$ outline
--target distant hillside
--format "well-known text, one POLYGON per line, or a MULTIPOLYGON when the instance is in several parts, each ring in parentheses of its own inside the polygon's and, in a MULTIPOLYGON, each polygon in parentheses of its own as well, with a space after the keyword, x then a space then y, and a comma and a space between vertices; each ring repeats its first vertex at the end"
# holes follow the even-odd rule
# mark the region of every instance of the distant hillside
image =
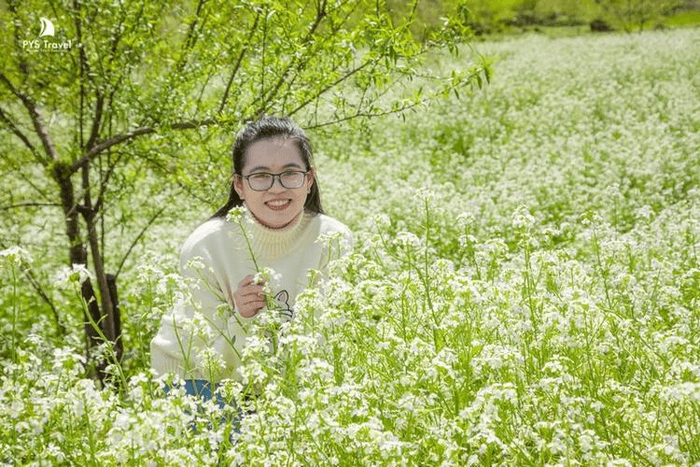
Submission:
POLYGON ((387 0, 395 20, 400 20, 414 15, 416 20, 412 28, 413 35, 426 39, 431 31, 442 27, 448 18, 469 26, 476 35, 511 33, 531 29, 576 27, 594 31, 619 30, 631 32, 637 30, 700 24, 700 0, 593 0, 419 0, 414 10, 411 2, 400 0, 387 0))

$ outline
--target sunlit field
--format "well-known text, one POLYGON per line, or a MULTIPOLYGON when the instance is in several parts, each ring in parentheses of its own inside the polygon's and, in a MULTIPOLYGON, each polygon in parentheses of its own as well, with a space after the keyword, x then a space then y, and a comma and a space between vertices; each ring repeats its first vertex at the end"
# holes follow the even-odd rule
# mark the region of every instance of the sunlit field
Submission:
MULTIPOLYGON (((491 85, 405 116, 372 120, 364 130, 343 126, 312 134, 325 211, 352 227, 355 239, 354 254, 334 264, 331 280, 299 297, 296 319, 276 330, 279 344, 271 356, 264 336, 270 327, 261 322, 245 354, 242 375, 260 390, 258 398, 243 398, 241 383, 227 382, 222 390, 232 407, 203 406, 176 390, 166 395, 148 370, 148 344, 162 316, 184 292, 176 272, 179 244, 225 199, 225 185, 208 206, 180 192, 180 198, 168 198, 174 221, 156 224, 119 278, 125 353, 123 365, 110 367, 111 381, 105 389, 86 375, 78 272, 62 268, 65 252, 44 247, 41 239, 65 234, 49 209, 19 219, 11 234, 28 241, 0 251, 0 464, 16 465, 602 465, 692 465, 700 463, 700 29, 554 39, 533 35, 477 45, 480 52, 494 59, 491 85), (27 267, 49 292, 68 331, 60 336, 51 312, 27 279, 27 267), (238 434, 224 421, 237 404, 246 411, 238 434)), ((442 57, 428 65, 448 70, 464 66, 458 58, 442 57)), ((156 188, 138 187, 148 197, 156 188)))

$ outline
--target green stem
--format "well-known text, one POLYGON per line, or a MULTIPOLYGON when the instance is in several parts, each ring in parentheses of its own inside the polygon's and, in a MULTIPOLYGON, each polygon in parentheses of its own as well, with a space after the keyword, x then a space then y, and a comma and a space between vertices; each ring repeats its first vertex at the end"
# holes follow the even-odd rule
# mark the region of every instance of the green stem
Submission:
POLYGON ((430 209, 428 197, 426 195, 424 202, 426 223, 425 226, 424 264, 423 266, 424 270, 421 278, 424 286, 427 305, 430 311, 434 326, 432 330, 434 346, 437 353, 442 349, 440 335, 438 331, 438 327, 440 321, 435 311, 434 305, 432 300, 429 268, 430 262, 429 248, 430 240, 430 209))
POLYGON ((112 343, 105 335, 97 322, 96 323, 88 311, 87 304, 76 282, 74 289, 80 301, 83 308, 84 314, 88 319, 89 323, 98 335, 99 337, 105 345, 105 349, 108 359, 117 369, 117 375, 120 382, 120 389, 123 390, 128 386, 125 374, 124 374, 123 369, 118 359, 112 343))
MULTIPOLYGON (((242 216, 235 221, 239 226, 245 241, 247 250, 255 268, 257 274, 265 274, 261 270, 254 253, 249 236, 243 224, 242 216)), ((270 341, 272 348, 272 352, 273 356, 277 352, 278 344, 278 338, 276 330, 272 326, 267 326, 270 337, 270 341)), ((277 307, 275 301, 269 293, 264 293, 265 308, 268 310, 275 310, 277 307)), ((264 277, 266 281, 269 286, 269 277, 264 277)))
POLYGON ((241 230, 243 236, 246 243, 246 246, 254 265, 256 272, 260 272, 259 266, 255 257, 255 255, 252 249, 251 243, 246 230, 243 225, 243 221, 239 218, 236 222, 239 226, 241 230))
MULTIPOLYGON (((243 222, 240 218, 236 221, 239 226, 243 235, 249 255, 254 265, 256 273, 262 273, 254 253, 247 231, 243 225, 243 222)), ((275 302, 268 294, 264 294, 265 302, 267 310, 274 309, 275 302)))
POLYGON ((17 292, 17 277, 16 272, 14 266, 12 267, 13 289, 13 308, 12 331, 11 343, 12 361, 17 364, 16 336, 16 335, 18 308, 17 301, 18 303, 17 292))
POLYGON ((90 422, 89 409, 89 405, 85 394, 82 394, 83 402, 85 406, 85 410, 84 417, 86 425, 88 438, 88 444, 90 449, 90 453, 91 465, 98 465, 96 460, 95 453, 96 451, 95 446, 94 433, 93 428, 90 422))

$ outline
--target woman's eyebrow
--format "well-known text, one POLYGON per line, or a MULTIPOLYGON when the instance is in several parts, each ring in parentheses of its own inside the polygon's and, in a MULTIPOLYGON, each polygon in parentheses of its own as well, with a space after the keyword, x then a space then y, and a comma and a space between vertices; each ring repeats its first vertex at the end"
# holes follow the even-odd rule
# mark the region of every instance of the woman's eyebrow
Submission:
MULTIPOLYGON (((259 171, 270 172, 271 168, 264 166, 256 166, 250 170, 250 174, 251 173, 259 171)), ((295 163, 288 163, 282 167, 283 170, 289 168, 302 168, 299 164, 295 163)))

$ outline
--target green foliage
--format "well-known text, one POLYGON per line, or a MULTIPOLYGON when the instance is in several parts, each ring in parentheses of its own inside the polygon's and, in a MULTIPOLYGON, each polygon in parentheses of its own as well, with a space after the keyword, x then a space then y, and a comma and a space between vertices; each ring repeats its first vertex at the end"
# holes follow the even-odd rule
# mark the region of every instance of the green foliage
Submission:
MULTIPOLYGON (((400 118, 379 118, 359 130, 346 124, 311 129, 325 209, 351 227, 356 238, 355 254, 333 265, 331 280, 299 297, 296 319, 281 329, 276 353, 265 346, 265 327, 257 329, 244 357, 243 373, 264 390, 254 400, 244 398, 241 383, 225 382, 222 396, 249 411, 231 439, 231 410, 197 402, 176 389, 166 397, 148 372, 148 344, 161 316, 184 292, 176 271, 178 245, 211 211, 213 200, 226 192, 227 156, 216 152, 232 140, 208 127, 193 131, 133 140, 109 210, 118 220, 108 232, 115 245, 128 245, 143 225, 133 206, 167 205, 169 217, 158 217, 120 277, 126 354, 122 365, 108 368, 107 391, 85 376, 84 339, 77 327, 84 304, 76 293, 83 269, 62 269, 63 245, 50 242, 51 214, 27 219, 24 207, 7 210, 24 230, 9 225, 8 234, 26 240, 26 252, 4 245, 0 257, 0 406, 0 462, 25 464, 286 465, 536 465, 568 463, 590 465, 689 465, 700 459, 700 307, 700 172, 700 117, 697 112, 699 54, 697 29, 555 39, 534 35, 480 45, 481 52, 495 58, 493 83, 482 93, 447 98, 400 118), (38 298, 26 273, 32 272, 67 321, 67 335, 55 337, 44 332, 51 315, 34 320, 38 298), (184 187, 160 195, 166 175, 184 187)), ((430 55, 430 72, 443 75, 472 66, 468 56, 430 55)), ((47 187, 22 166, 4 160, 13 175, 7 191, 25 196, 27 179, 44 191, 47 187)), ((407 90, 431 86, 419 67, 407 90)))
MULTIPOLYGON (((431 75, 435 85, 424 92, 402 92, 429 50, 447 47, 456 52, 456 43, 464 39, 455 28, 431 31, 430 42, 417 42, 409 31, 414 17, 392 19, 385 3, 362 0, 274 1, 128 1, 54 2, 49 6, 42 2, 3 2, 0 20, 9 32, 0 38, 0 53, 5 57, 0 75, 0 143, 3 167, 11 179, 19 182, 20 191, 5 194, 0 204, 8 209, 28 208, 30 216, 41 206, 62 208, 44 224, 50 246, 63 245, 69 264, 87 264, 89 255, 94 276, 82 293, 93 319, 109 339, 115 340, 118 304, 108 285, 109 273, 117 277, 156 219, 176 219, 179 215, 168 207, 171 198, 184 191, 212 206, 223 201, 210 192, 223 192, 229 149, 235 133, 245 122, 265 114, 286 114, 308 128, 402 112, 421 106, 482 79, 485 63, 477 60, 473 66, 448 76, 431 75), (39 26, 54 25, 53 35, 40 35, 39 26), (144 200, 136 190, 146 190, 152 195, 144 200), (111 241, 113 231, 119 231, 121 242, 111 241), (153 176, 161 180, 160 185, 152 185, 153 176)), ((1 220, 9 232, 4 244, 25 244, 31 237, 35 226, 14 222, 8 217, 1 220)), ((100 340, 87 327, 91 340, 100 340)), ((55 310, 46 293, 43 300, 55 310)))
POLYGON ((679 0, 659 0, 655 1, 643 0, 594 0, 596 5, 600 7, 603 16, 620 28, 628 32, 635 30, 641 31, 649 25, 659 25, 661 19, 665 16, 670 15, 678 8, 684 6, 684 2, 679 0))
POLYGON ((683 24, 698 24, 693 15, 700 5, 695 1, 686 2, 671 0, 658 1, 642 0, 502 0, 495 1, 478 0, 447 0, 440 3, 438 9, 447 10, 451 7, 464 8, 470 13, 462 16, 469 19, 465 22, 478 34, 519 33, 524 30, 534 30, 559 34, 579 34, 583 31, 588 31, 590 23, 595 20, 604 21, 611 28, 628 31, 683 24))

